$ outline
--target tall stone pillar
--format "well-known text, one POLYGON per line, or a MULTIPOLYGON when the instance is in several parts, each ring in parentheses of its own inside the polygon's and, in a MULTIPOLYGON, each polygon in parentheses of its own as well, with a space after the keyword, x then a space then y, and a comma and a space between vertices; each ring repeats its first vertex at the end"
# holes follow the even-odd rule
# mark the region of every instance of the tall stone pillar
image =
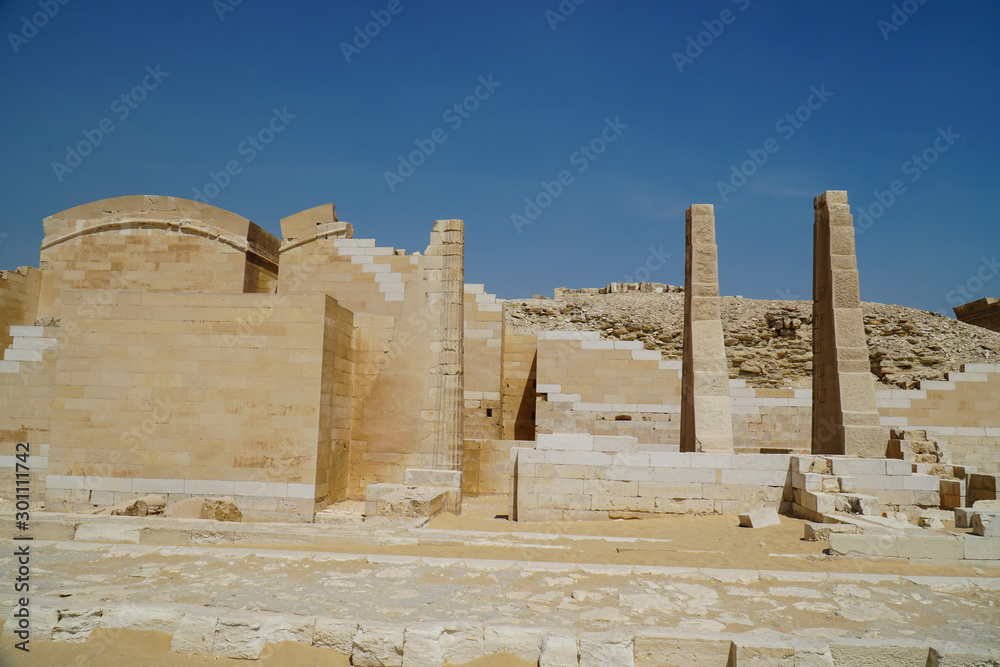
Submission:
POLYGON ((715 231, 714 209, 713 205, 693 205, 686 212, 685 316, 684 323, 681 427, 680 451, 733 451, 734 445, 730 400, 728 367, 725 351, 719 300, 718 264, 715 231))
POLYGON ((876 404, 861 306, 853 221, 845 191, 827 191, 815 199, 813 299, 813 360, 812 453, 816 454, 884 457, 886 443, 880 423, 876 404))
POLYGON ((431 371, 430 393, 434 404, 433 467, 439 470, 461 471, 463 455, 464 381, 463 353, 464 333, 464 222, 460 220, 435 220, 428 252, 441 258, 439 280, 433 291, 429 290, 427 295, 429 312, 440 312, 437 339, 431 344, 439 348, 436 365, 431 371))

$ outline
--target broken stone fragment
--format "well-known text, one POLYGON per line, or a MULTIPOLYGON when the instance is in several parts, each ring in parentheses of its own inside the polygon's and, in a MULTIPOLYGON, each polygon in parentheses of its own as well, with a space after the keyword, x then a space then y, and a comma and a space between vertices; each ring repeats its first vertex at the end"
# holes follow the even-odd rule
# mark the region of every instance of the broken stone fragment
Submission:
POLYGON ((766 526, 780 524, 780 519, 775 509, 773 508, 762 508, 754 510, 748 513, 739 515, 739 522, 741 527, 760 528, 766 526))
POLYGON ((220 499, 207 499, 203 501, 200 517, 204 519, 213 519, 219 521, 227 521, 242 522, 242 515, 233 498, 227 496, 220 499))

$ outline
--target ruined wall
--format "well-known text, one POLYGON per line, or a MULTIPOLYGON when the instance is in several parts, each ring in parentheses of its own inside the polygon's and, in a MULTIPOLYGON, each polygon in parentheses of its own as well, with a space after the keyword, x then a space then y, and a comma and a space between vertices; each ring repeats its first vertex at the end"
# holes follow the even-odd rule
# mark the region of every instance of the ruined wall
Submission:
POLYGON ((513 447, 534 446, 533 441, 522 441, 498 439, 489 440, 467 439, 464 442, 464 466, 462 480, 463 494, 468 496, 508 494, 511 489, 511 476, 513 465, 509 454, 513 447))
POLYGON ((464 390, 465 410, 465 435, 467 439, 493 440, 501 438, 501 381, 503 312, 501 304, 497 302, 495 295, 485 293, 484 286, 466 284, 464 291, 464 340, 465 386, 464 390))
POLYGON ((393 248, 378 247, 373 239, 352 239, 353 227, 334 219, 332 208, 322 211, 311 210, 284 220, 279 294, 320 291, 334 296, 342 305, 355 313, 356 341, 353 364, 356 405, 350 442, 348 496, 359 497, 368 485, 377 482, 401 483, 406 468, 454 468, 460 465, 463 409, 462 380, 463 307, 462 302, 464 237, 461 221, 436 221, 425 254, 405 255, 393 248))
POLYGON ((277 275, 277 239, 246 219, 218 208, 179 198, 148 196, 127 196, 90 203, 45 218, 40 267, 44 271, 38 314, 59 317, 61 307, 61 293, 68 289, 140 290, 158 291, 269 292, 277 275))
POLYGON ((502 425, 502 439, 507 440, 534 440, 536 427, 537 337, 534 333, 523 333, 505 325, 503 329, 502 348, 502 400, 503 404, 502 425))
POLYGON ((644 350, 642 342, 601 340, 598 332, 564 332, 551 331, 538 333, 538 376, 537 433, 591 433, 597 435, 633 435, 646 444, 678 444, 681 382, 679 361, 663 361, 658 350, 644 350))
POLYGON ((13 271, 0 271, 0 350, 5 349, 11 344, 13 339, 9 332, 10 325, 33 325, 36 318, 40 293, 42 273, 39 269, 25 266, 13 271))
POLYGON ((965 364, 961 373, 949 373, 947 381, 923 381, 917 390, 891 390, 879 392, 879 410, 884 427, 928 430, 928 436, 948 442, 945 449, 951 453, 954 464, 977 467, 980 473, 1000 473, 1000 364, 965 364))
POLYGON ((338 491, 330 486, 334 464, 330 436, 340 432, 345 407, 336 391, 349 369, 344 347, 349 344, 350 314, 327 295, 287 295, 282 308, 272 308, 275 295, 72 290, 63 293, 63 327, 76 333, 61 340, 55 375, 47 501, 52 509, 69 504, 108 504, 146 493, 163 493, 175 498, 196 495, 233 495, 250 519, 281 518, 307 520, 338 491), (262 312, 270 313, 267 319, 246 328, 262 312))

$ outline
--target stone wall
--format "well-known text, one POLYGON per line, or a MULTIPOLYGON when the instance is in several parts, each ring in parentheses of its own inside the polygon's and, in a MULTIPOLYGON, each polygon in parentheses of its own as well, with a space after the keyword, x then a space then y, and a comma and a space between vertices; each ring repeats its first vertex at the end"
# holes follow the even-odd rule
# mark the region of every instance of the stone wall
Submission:
POLYGON ((0 350, 5 349, 11 344, 13 339, 9 332, 9 326, 33 325, 37 314, 40 293, 42 273, 39 269, 25 266, 13 271, 0 271, 0 350))
POLYGON ((597 332, 548 331, 538 333, 537 433, 589 433, 597 435, 631 435, 646 443, 677 444, 679 436, 680 392, 680 361, 661 361, 659 351, 643 349, 642 342, 602 340, 597 332))
POLYGON ((70 290, 63 293, 63 332, 56 362, 46 498, 49 508, 110 504, 151 492, 172 496, 231 495, 251 518, 296 518, 310 520, 314 511, 344 496, 344 442, 350 419, 351 314, 325 294, 287 296, 286 307, 273 309, 268 320, 243 333, 238 322, 251 320, 275 295, 70 290))
POLYGON ((278 239, 246 219, 218 208, 179 198, 146 196, 128 196, 94 202, 63 211, 45 219, 40 264, 43 274, 39 315, 59 317, 62 291, 72 289, 255 292, 271 292, 277 275, 278 239))
POLYGON ((502 439, 507 440, 534 440, 536 431, 537 340, 534 333, 522 333, 512 328, 504 326, 502 334, 502 439))
POLYGON ((501 418, 502 408, 501 391, 502 339, 503 317, 502 306, 494 295, 486 293, 483 285, 466 284, 464 288, 464 344, 465 384, 464 390, 465 412, 465 439, 492 440, 501 438, 501 418))

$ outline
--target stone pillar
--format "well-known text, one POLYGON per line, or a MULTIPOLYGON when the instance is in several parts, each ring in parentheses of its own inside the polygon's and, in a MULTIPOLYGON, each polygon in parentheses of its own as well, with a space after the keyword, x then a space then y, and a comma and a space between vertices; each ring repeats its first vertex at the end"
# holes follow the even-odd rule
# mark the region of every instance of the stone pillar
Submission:
POLYGON ((428 311, 441 313, 437 339, 431 345, 437 348, 437 364, 431 371, 430 390, 436 416, 433 435, 433 460, 435 469, 461 471, 463 448, 464 386, 463 350, 464 336, 464 224, 462 220, 435 220, 428 253, 440 256, 439 291, 427 291, 428 311))
POLYGON ((684 323, 681 428, 680 450, 685 452, 706 451, 734 451, 728 367, 725 351, 719 301, 718 265, 715 232, 714 207, 710 205, 693 205, 686 212, 685 316, 684 323))
POLYGON ((886 443, 877 409, 861 306, 853 221, 845 191, 828 191, 815 198, 813 301, 813 362, 812 453, 816 454, 884 457, 886 443))

